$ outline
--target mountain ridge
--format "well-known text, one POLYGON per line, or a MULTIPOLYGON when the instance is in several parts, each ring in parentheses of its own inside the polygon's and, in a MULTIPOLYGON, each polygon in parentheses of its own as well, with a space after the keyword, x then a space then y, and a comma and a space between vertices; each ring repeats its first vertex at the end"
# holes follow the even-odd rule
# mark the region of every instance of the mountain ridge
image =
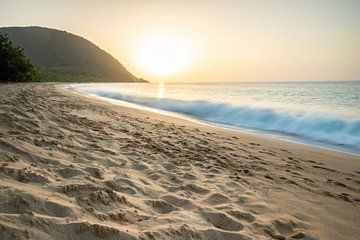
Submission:
POLYGON ((43 27, 35 26, 30 26, 26 27, 0 27, 0 32, 5 33, 15 46, 23 48, 25 54, 30 60, 41 72, 41 80, 50 81, 93 82, 97 81, 102 82, 146 82, 145 80, 136 77, 125 68, 118 60, 95 44, 83 37, 66 31, 43 27))

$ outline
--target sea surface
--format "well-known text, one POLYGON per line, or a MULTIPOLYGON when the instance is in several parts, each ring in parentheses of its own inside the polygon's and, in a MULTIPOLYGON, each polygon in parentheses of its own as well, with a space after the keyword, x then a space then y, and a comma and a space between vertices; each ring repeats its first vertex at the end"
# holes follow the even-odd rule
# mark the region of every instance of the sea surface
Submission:
POLYGON ((126 102, 152 109, 158 109, 177 113, 187 117, 208 123, 237 130, 253 132, 304 143, 360 155, 360 81, 340 81, 338 82, 289 82, 267 83, 105 83, 83 84, 71 84, 70 87, 80 92, 118 101, 119 103, 126 102))

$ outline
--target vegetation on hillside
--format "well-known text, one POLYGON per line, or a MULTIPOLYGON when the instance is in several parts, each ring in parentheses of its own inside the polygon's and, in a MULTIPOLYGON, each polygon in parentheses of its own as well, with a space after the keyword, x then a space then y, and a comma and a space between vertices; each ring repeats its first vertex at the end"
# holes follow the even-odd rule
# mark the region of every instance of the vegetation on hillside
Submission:
POLYGON ((28 58, 24 54, 22 48, 18 47, 14 47, 8 37, 4 34, 0 34, 0 82, 12 82, 29 81, 33 81, 35 78, 35 71, 34 67, 30 62, 28 58))
POLYGON ((139 82, 143 81, 130 73, 119 61, 91 42, 81 37, 66 32, 53 29, 38 27, 7 27, 0 28, 0 32, 6 33, 15 46, 20 47, 24 49, 24 53, 30 60, 37 70, 37 79, 43 81, 57 81, 92 82, 99 81, 103 82, 107 81, 116 82, 139 82))

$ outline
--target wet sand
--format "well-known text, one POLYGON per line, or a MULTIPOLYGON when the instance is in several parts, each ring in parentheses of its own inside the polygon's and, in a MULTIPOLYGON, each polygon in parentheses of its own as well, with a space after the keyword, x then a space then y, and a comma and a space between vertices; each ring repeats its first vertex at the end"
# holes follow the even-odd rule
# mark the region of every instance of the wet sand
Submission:
POLYGON ((0 239, 219 239, 357 239, 360 235, 360 157, 252 134, 237 132, 199 124, 176 118, 113 104, 72 92, 61 84, 0 84, 0 239))

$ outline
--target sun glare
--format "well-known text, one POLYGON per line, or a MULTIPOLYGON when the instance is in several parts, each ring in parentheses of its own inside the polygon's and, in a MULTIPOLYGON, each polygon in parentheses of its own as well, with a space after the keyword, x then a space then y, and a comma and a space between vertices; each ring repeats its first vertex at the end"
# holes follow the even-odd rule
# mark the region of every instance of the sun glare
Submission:
POLYGON ((134 58, 134 62, 138 67, 141 70, 155 77, 163 77, 175 74, 180 71, 184 69, 191 63, 192 59, 191 55, 190 46, 187 42, 180 38, 179 37, 162 35, 153 35, 151 36, 139 38, 140 40, 135 44, 133 58, 134 58))

